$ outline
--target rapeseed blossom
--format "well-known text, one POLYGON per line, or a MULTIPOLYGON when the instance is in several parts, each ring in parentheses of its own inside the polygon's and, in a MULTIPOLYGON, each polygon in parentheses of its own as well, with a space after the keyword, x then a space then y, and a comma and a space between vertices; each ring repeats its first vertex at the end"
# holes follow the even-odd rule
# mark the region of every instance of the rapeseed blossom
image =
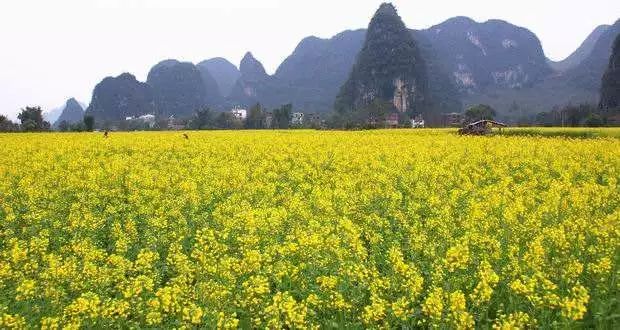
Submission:
POLYGON ((421 327, 518 329, 537 327, 562 328, 613 328, 620 247, 620 139, 611 138, 576 139, 532 137, 465 137, 448 130, 393 130, 354 132, 277 131, 193 132, 190 141, 173 132, 112 133, 107 140, 96 134, 0 134, 0 328, 78 329, 83 328, 417 328, 421 327))

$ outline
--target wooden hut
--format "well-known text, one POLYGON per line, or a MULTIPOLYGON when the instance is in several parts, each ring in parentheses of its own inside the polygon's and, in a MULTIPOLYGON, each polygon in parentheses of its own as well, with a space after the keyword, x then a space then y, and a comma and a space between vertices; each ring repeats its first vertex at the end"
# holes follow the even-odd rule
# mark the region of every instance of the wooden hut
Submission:
POLYGON ((459 134, 466 135, 486 135, 491 133, 493 127, 499 128, 501 133, 501 129, 507 127, 507 125, 503 123, 491 120, 481 120, 476 122, 469 124, 459 130, 459 134))

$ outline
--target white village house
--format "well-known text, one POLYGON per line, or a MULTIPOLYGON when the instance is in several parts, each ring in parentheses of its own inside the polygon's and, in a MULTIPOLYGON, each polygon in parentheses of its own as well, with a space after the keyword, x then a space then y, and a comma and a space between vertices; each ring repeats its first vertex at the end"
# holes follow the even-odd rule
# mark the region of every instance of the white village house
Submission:
POLYGON ((298 112, 294 112, 296 113, 292 113, 291 120, 291 124, 294 125, 302 125, 304 121, 304 113, 298 112))
POLYGON ((425 122, 422 116, 420 115, 416 116, 415 115, 412 119, 411 117, 411 127, 414 128, 424 128, 425 126, 425 122))
POLYGON ((233 108, 231 111, 232 115, 237 119, 241 120, 245 120, 247 117, 247 110, 245 109, 237 108, 233 108))
POLYGON ((155 115, 149 114, 148 114, 136 117, 126 117, 125 120, 128 121, 132 121, 139 122, 145 124, 147 124, 150 128, 154 127, 156 123, 156 119, 155 115))

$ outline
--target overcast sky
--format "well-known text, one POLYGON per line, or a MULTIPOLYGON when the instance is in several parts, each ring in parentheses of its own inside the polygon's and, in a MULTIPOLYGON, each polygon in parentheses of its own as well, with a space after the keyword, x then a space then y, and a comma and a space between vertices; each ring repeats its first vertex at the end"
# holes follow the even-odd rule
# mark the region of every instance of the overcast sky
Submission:
MULTIPOLYGON (((368 0, 159 0, 0 0, 0 112, 13 118, 22 106, 39 104, 45 111, 62 105, 67 98, 74 97, 88 105, 94 87, 102 78, 126 72, 134 73, 140 80, 145 80, 150 67, 163 59, 172 58, 195 62, 218 56, 226 58, 237 65, 246 51, 252 51, 270 73, 293 51, 299 41, 306 36, 330 37, 346 29, 365 28, 374 12, 382 1, 368 0)), ((501 0, 451 0, 395 0, 395 4, 407 27, 418 29, 426 28, 457 15, 468 16, 480 22, 493 18, 502 19, 531 30, 541 39, 546 55, 555 60, 562 59, 574 51, 591 31, 600 24, 612 24, 620 15, 620 0, 501 0)))

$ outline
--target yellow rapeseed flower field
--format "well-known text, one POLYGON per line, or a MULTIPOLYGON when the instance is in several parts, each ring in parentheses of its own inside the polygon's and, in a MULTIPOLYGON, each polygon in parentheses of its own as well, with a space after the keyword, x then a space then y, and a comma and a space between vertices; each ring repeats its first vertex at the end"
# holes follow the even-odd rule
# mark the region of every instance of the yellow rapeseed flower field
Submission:
POLYGON ((612 137, 583 138, 512 136, 464 137, 447 130, 394 130, 350 132, 293 131, 238 131, 190 132, 188 141, 177 132, 112 133, 106 140, 99 133, 35 134, 0 134, 0 328, 300 328, 444 328, 617 327, 620 322, 620 139, 612 137))

